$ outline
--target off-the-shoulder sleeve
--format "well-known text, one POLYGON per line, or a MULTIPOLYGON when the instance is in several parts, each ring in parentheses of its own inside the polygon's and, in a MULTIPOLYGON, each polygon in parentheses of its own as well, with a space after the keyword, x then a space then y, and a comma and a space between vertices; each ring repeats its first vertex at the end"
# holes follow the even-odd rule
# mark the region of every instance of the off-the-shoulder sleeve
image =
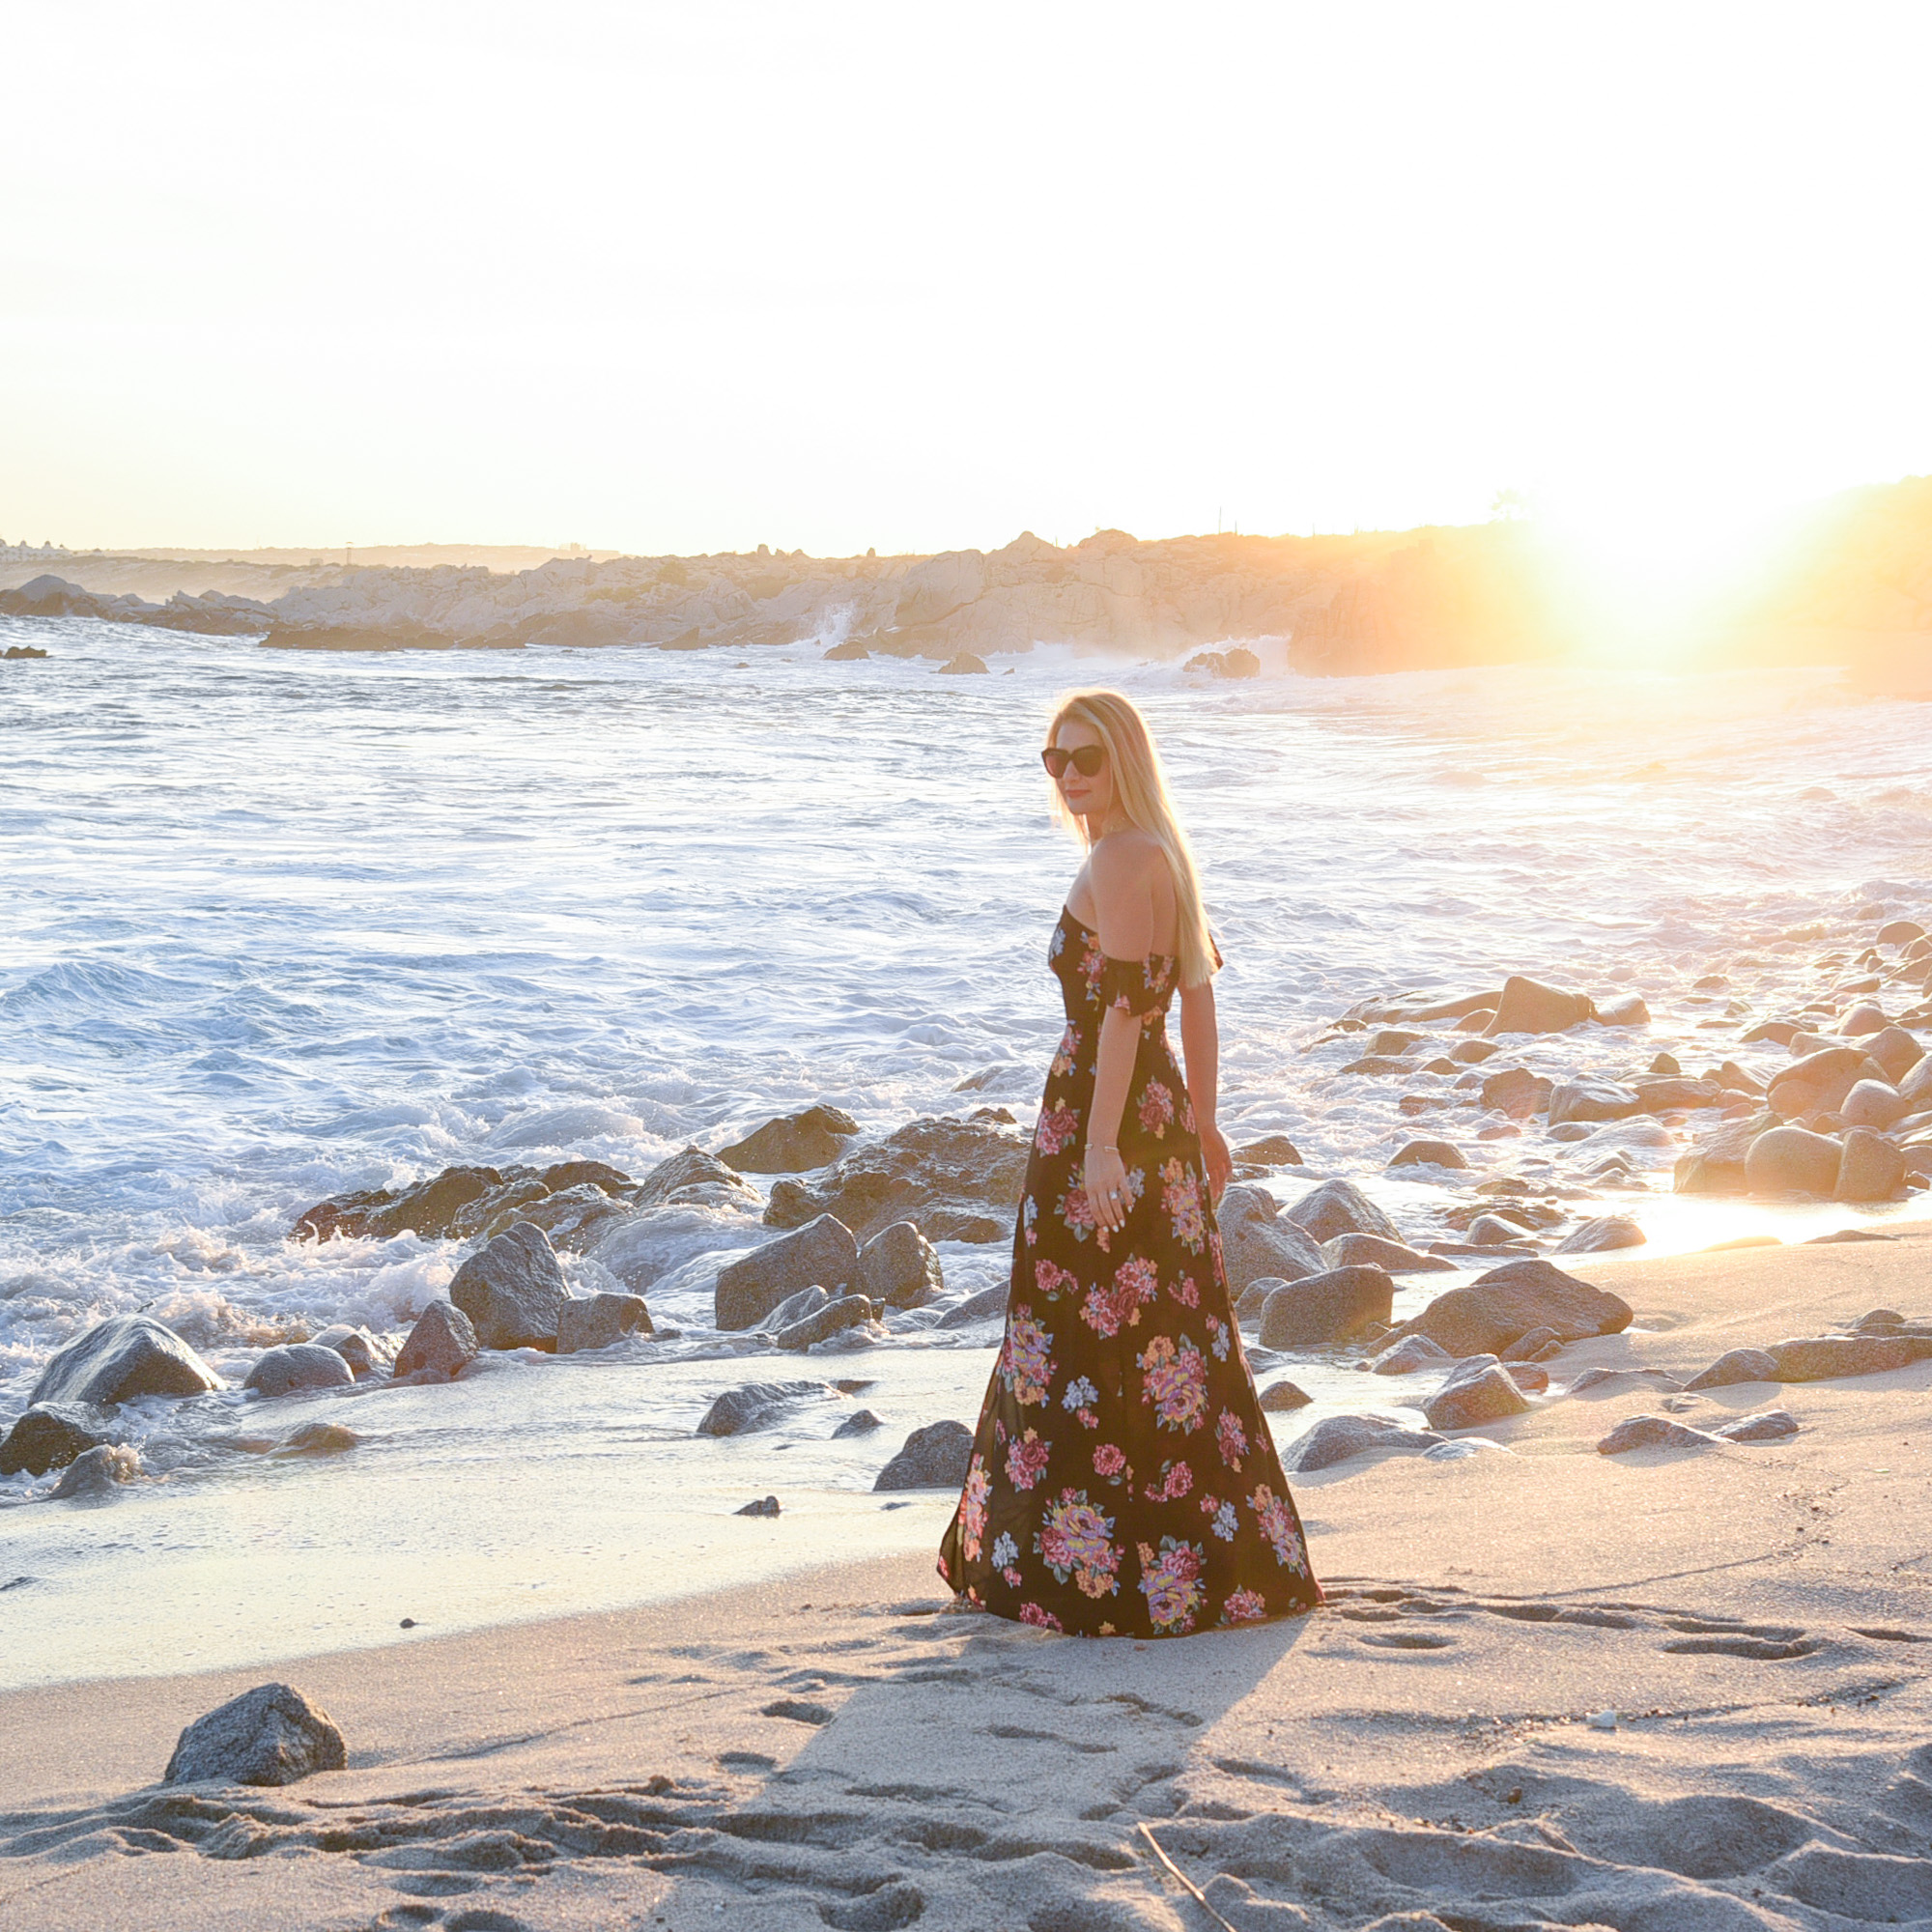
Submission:
POLYGON ((1144 959, 1104 958, 1099 989, 1102 1006, 1139 1017, 1159 1008, 1167 998, 1173 985, 1174 960, 1151 953, 1144 959))

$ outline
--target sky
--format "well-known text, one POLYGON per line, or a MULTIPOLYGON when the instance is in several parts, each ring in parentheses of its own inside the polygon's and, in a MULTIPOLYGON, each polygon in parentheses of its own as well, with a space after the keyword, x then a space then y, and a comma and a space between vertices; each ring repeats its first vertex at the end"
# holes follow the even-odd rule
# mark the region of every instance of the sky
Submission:
POLYGON ((0 536, 73 546, 570 542, 648 554, 782 548, 835 554, 999 546, 1024 528, 1067 543, 1107 526, 1152 537, 1227 527, 1267 533, 1480 522, 1513 489, 1546 521, 1667 551, 1793 502, 1932 469, 1932 357, 1925 355, 1932 9, 1912 4, 1389 4, 925 6, 713 0, 654 4, 281 6, 66 0, 7 11, 8 104, 0 128, 0 536))

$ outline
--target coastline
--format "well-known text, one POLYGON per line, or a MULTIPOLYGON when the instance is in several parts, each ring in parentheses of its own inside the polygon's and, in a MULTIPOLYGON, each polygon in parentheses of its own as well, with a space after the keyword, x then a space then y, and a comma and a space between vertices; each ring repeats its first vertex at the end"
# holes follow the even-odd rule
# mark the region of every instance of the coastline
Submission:
MULTIPOLYGON (((1932 1555, 1922 1548, 1932 1435, 1922 1431, 1932 1362, 1877 1377, 1711 1388, 1679 1413, 1695 1426, 1781 1406, 1801 1426, 1785 1442, 1601 1457, 1594 1445, 1617 1420, 1658 1407, 1657 1384, 1625 1377, 1479 1431, 1514 1453, 1355 1461, 1294 1482, 1331 1605, 1295 1622, 1153 1644, 1059 1639, 947 1607, 925 1552, 832 1565, 665 1604, 320 1655, 272 1668, 101 1682, 0 1693, 8 1849, 0 1900, 41 1927, 402 1924, 755 1926, 1176 1926, 1200 1922, 1135 1829, 1151 1820, 1164 1849, 1241 1924, 1264 1903, 1307 1913, 1249 1924, 1356 1925, 1375 1913, 1466 1901, 1469 1924, 1580 1923, 1711 1929, 1893 1922, 1871 1902, 1924 1887, 1925 1726, 1932 1710, 1932 1555), (349 1739, 349 1769, 270 1793, 198 1788, 188 1813, 150 1790, 181 1723, 269 1676, 295 1683, 329 1712, 349 1739)), ((1877 1305, 1920 1315, 1932 1224, 1873 1241, 1664 1258, 1612 1257, 1586 1270, 1634 1306, 1632 1328, 1565 1349, 1559 1384, 1594 1367, 1690 1374, 1726 1350, 1843 1326, 1877 1305)))

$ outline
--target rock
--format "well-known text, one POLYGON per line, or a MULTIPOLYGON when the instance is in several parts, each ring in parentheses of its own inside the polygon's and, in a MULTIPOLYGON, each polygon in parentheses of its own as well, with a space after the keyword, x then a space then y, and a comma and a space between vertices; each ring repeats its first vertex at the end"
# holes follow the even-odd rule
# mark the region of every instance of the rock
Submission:
POLYGON ((822 655, 823 661, 841 662, 867 660, 871 654, 865 644, 855 639, 846 639, 827 649, 822 655))
POLYGON ((1239 1162, 1259 1166, 1299 1166, 1303 1164, 1298 1148, 1286 1136, 1277 1134, 1264 1137, 1233 1150, 1235 1158, 1239 1162))
POLYGON ((1618 1393, 1635 1384, 1646 1384, 1652 1389, 1673 1394, 1683 1392, 1685 1385, 1667 1372, 1660 1369, 1617 1369, 1594 1366, 1578 1375, 1569 1388, 1572 1395, 1578 1395, 1600 1388, 1611 1388, 1618 1393))
POLYGON ((912 1431, 900 1452, 882 1468, 874 1482, 874 1492, 928 1488, 962 1489, 969 1469, 973 1434, 963 1423, 948 1419, 912 1431))
POLYGON ((1894 1087, 1924 1056, 1924 1050, 1914 1035, 1902 1027, 1892 1026, 1864 1041, 1864 1051, 1894 1087))
POLYGON ((918 1308, 939 1297, 944 1292, 943 1270, 937 1253, 912 1221, 893 1222, 870 1238, 859 1251, 855 1285, 881 1304, 901 1309, 918 1308))
POLYGON ((1882 1008, 1873 1002, 1855 1006, 1840 1024, 1839 1031, 1846 1038, 1859 1038, 1883 1032, 1891 1024, 1882 1008))
POLYGON ((1519 1386, 1494 1354, 1483 1353, 1457 1363, 1445 1381, 1422 1406, 1432 1428, 1440 1431, 1466 1429, 1527 1411, 1532 1406, 1519 1386))
POLYGON ((1527 1232, 1518 1224, 1491 1213, 1477 1215, 1465 1232, 1467 1241, 1472 1247, 1489 1249, 1522 1245, 1528 1237, 1527 1232))
POLYGON ((8 661, 44 660, 50 655, 45 648, 24 645, 10 645, 0 657, 8 661))
POLYGON ((417 1375, 439 1379, 450 1379, 479 1353, 479 1343, 473 1326, 466 1313, 444 1299, 432 1300, 417 1320, 397 1357, 393 1373, 397 1378, 417 1375))
POLYGON ((722 1393, 710 1404, 696 1427, 696 1434, 719 1437, 749 1433, 770 1426, 801 1402, 827 1397, 832 1392, 823 1381, 789 1381, 785 1382, 748 1383, 722 1393))
POLYGON ((1270 1293, 1262 1314, 1260 1345, 1270 1350, 1335 1345, 1358 1338, 1374 1324, 1387 1322, 1391 1312, 1393 1290, 1392 1278, 1378 1266, 1355 1265, 1332 1269, 1293 1282, 1270 1293))
POLYGON ((130 1445, 103 1444, 83 1450, 69 1463, 50 1492, 50 1499, 68 1499, 109 1495, 140 1474, 139 1453, 130 1445))
POLYGON ((798 1321, 777 1329, 773 1335, 774 1346, 784 1350, 802 1350, 839 1332, 876 1320, 879 1312, 877 1304, 862 1293, 827 1300, 824 1306, 798 1321))
POLYGON ((1776 1365, 1775 1380, 1790 1383, 1840 1378, 1890 1372, 1932 1358, 1932 1334, 1912 1335, 1800 1338, 1776 1342, 1767 1351, 1776 1365))
POLYGON ((1288 1219, 1310 1235, 1319 1243, 1347 1233, 1370 1234, 1398 1244, 1404 1242, 1400 1232, 1389 1216, 1349 1180, 1332 1180, 1319 1184, 1285 1210, 1288 1219))
POLYGON ((73 1402, 35 1403, 16 1419, 0 1447, 0 1477, 23 1473, 38 1476, 65 1467, 89 1449, 109 1444, 111 1437, 104 1415, 90 1406, 73 1402))
POLYGON ((1794 1126, 1778 1126, 1759 1135, 1751 1144, 1744 1164, 1747 1190, 1754 1195, 1796 1193, 1830 1198, 1835 1186, 1842 1152, 1838 1143, 1832 1138, 1794 1126))
POLYGON ((1654 1115, 1682 1110, 1693 1110, 1724 1104, 1727 1092, 1716 1079, 1641 1078, 1632 1084, 1638 1100, 1638 1112, 1654 1115))
POLYGON ((1364 1264, 1376 1266, 1392 1275, 1406 1273, 1453 1269, 1453 1264, 1432 1255, 1422 1253, 1400 1242, 1388 1241, 1378 1236, 1362 1234, 1344 1234, 1321 1244, 1322 1257, 1331 1268, 1364 1264))
POLYGON ((1491 1037, 1515 1033, 1541 1035, 1563 1032, 1592 1016, 1591 1003, 1585 996, 1562 991, 1520 976, 1507 978, 1494 1015, 1485 1032, 1491 1037))
POLYGON ((1502 1050, 1497 1042, 1478 1037, 1472 1037, 1463 1041, 1453 1048, 1448 1057, 1452 1063, 1462 1065, 1474 1065, 1482 1064, 1502 1050))
POLYGON ((1783 1439, 1799 1433, 1799 1423, 1787 1410, 1774 1409, 1749 1415, 1714 1427, 1709 1434, 1736 1442, 1760 1442, 1783 1439))
POLYGON ((754 1208, 761 1205, 756 1190, 733 1168, 695 1146, 689 1145, 650 1170, 637 1185, 633 1195, 637 1207, 647 1209, 679 1207, 726 1208, 754 1208))
POLYGON ((1392 1418, 1356 1414, 1325 1418, 1295 1442, 1283 1459, 1284 1471, 1293 1474, 1310 1474, 1358 1457, 1378 1452, 1420 1453, 1439 1444, 1445 1439, 1436 1432, 1416 1430, 1392 1418))
POLYGON ((869 1409, 860 1409, 839 1423, 833 1433, 832 1439, 851 1438, 868 1434, 883 1426, 881 1419, 869 1409))
POLYGON ((1548 1327, 1565 1342, 1622 1331, 1632 1321, 1632 1309, 1620 1298, 1578 1280, 1540 1258, 1523 1258, 1494 1267, 1472 1284, 1446 1292, 1399 1332, 1425 1334, 1458 1358, 1483 1353, 1499 1353, 1518 1338, 1536 1327, 1548 1327))
POLYGON ((1426 1039, 1427 1036, 1400 1029, 1383 1029, 1374 1034, 1368 1042, 1365 1051, 1372 1056, 1402 1056, 1426 1039))
POLYGON ((846 1151, 845 1142, 860 1132, 857 1121, 841 1110, 821 1104, 789 1116, 772 1119, 744 1140, 720 1151, 719 1158, 736 1171, 764 1174, 790 1174, 826 1166, 846 1151))
POLYGON ((789 1296, 767 1314, 756 1325, 770 1332, 788 1326, 816 1313, 829 1304, 833 1297, 824 1288, 814 1284, 789 1296))
POLYGON ((769 1495, 740 1507, 734 1514, 741 1516, 775 1518, 781 1514, 781 1506, 775 1495, 769 1495))
POLYGON ((1601 1025, 1613 1028, 1625 1028, 1647 1025, 1652 1017, 1643 997, 1634 992, 1626 992, 1605 1002, 1595 1003, 1594 1016, 1601 1025))
POLYGON ((1665 1052, 1660 1052, 1653 1060, 1649 1070, 1652 1075, 1675 1077, 1682 1075, 1682 1067, 1675 1057, 1665 1052))
POLYGON ((355 1378, 390 1370, 391 1362, 387 1348, 365 1328, 335 1322, 309 1339, 315 1346, 331 1350, 343 1358, 355 1378))
POLYGON ((1879 929, 1874 943, 1882 947, 1901 948, 1926 936, 1924 927, 1907 918, 1889 922, 1879 929))
POLYGON ((1517 1364, 1528 1365, 1547 1361, 1558 1353, 1563 1346, 1563 1338, 1550 1328, 1540 1326, 1526 1332, 1501 1351, 1501 1359, 1512 1366, 1513 1375, 1517 1364))
POLYGON ((313 1421, 297 1427, 277 1444, 272 1453, 280 1457, 306 1457, 343 1453, 357 1446, 361 1438, 353 1431, 339 1424, 321 1421, 313 1421))
POLYGON ((1259 1405, 1264 1411, 1273 1413, 1293 1411, 1309 1405, 1313 1399, 1292 1380, 1281 1378, 1271 1383, 1259 1393, 1259 1405))
POLYGON ((1728 1122, 1716 1130, 1676 1160, 1672 1181, 1676 1192, 1694 1194, 1743 1194, 1746 1190, 1746 1159, 1753 1140, 1776 1124, 1776 1116, 1766 1113, 1728 1122))
POLYGON ((1753 1347, 1728 1350, 1708 1368, 1684 1385, 1688 1392, 1755 1381, 1776 1381, 1780 1379, 1777 1360, 1767 1351, 1753 1347))
POLYGON ((1778 1071, 1768 1090, 1770 1107, 1787 1121, 1808 1113, 1835 1110, 1859 1080, 1869 1075, 1883 1078, 1883 1070, 1871 1062, 1862 1048, 1831 1046, 1804 1055, 1778 1071))
POLYGON ((1625 1119, 1643 1110, 1643 1101, 1634 1089, 1602 1080, 1577 1080, 1553 1087, 1548 1105, 1549 1122, 1552 1126, 1573 1121, 1603 1122, 1625 1119))
POLYGON ((913 1220, 928 1240, 992 1241, 1010 1237, 1030 1151, 1028 1137, 990 1120, 945 1118, 912 1121, 881 1141, 847 1152, 810 1185, 781 1180, 775 1185, 763 1218, 770 1227, 796 1229, 819 1214, 831 1213, 864 1240, 896 1221, 913 1220))
POLYGON ((1681 1449, 1703 1449, 1721 1445, 1721 1439, 1715 1435, 1684 1426, 1665 1416, 1639 1413, 1623 1421, 1597 1444, 1598 1453, 1608 1456, 1651 1448, 1681 1449))
POLYGON ((1864 1079, 1854 1084, 1837 1110, 1846 1127, 1871 1129, 1882 1132, 1896 1124, 1908 1113, 1908 1105, 1896 1090, 1887 1082, 1864 1079))
POLYGON ((1512 1065, 1500 1069, 1483 1078, 1480 1090, 1481 1105, 1488 1110, 1500 1112, 1515 1120, 1524 1120, 1542 1109, 1553 1092, 1553 1083, 1519 1065, 1512 1065))
POLYGON ((857 1276, 859 1247, 849 1228, 829 1212, 768 1243, 719 1271, 715 1293, 715 1321, 720 1330, 743 1330, 756 1325, 780 1303, 805 1287, 815 1285, 831 1290, 842 1289, 857 1276))
POLYGON ((1275 1198, 1261 1186, 1232 1185, 1225 1190, 1217 1213, 1229 1290, 1236 1301, 1251 1284, 1265 1277, 1290 1282, 1326 1271, 1328 1264, 1317 1240, 1294 1223, 1282 1217, 1275 1198))
POLYGON ((110 1317, 60 1350, 48 1362, 32 1387, 28 1403, 72 1403, 103 1406, 153 1395, 187 1397, 220 1388, 221 1382, 191 1347, 158 1322, 140 1315, 110 1317))
POLYGON ((518 1222, 463 1264, 449 1287, 450 1301, 469 1317, 480 1345, 492 1349, 534 1348, 554 1351, 568 1292, 548 1235, 528 1222, 518 1222))
POLYGON ((1559 1254, 1604 1252, 1647 1244, 1647 1236, 1635 1221, 1627 1216, 1611 1214, 1593 1218, 1583 1223, 1557 1244, 1553 1252, 1559 1254))
POLYGON ((1391 1158, 1387 1165, 1390 1170, 1410 1166, 1426 1165, 1450 1170, 1465 1170, 1469 1164, 1457 1148, 1445 1141, 1431 1139, 1420 1139, 1407 1142, 1391 1158))
POLYGON ((1907 1165, 1904 1151, 1880 1134, 1861 1124, 1846 1135, 1833 1194, 1835 1200, 1847 1203, 1875 1203, 1889 1200, 1903 1188, 1907 1165))
POLYGON ((992 1319, 1005 1319, 1009 1290, 1004 1283, 977 1292, 948 1311, 935 1325, 942 1330, 955 1329, 992 1319))
POLYGON ((1377 1056, 1365 1056, 1352 1061, 1338 1069, 1340 1073, 1377 1077, 1383 1077, 1414 1071, 1410 1064, 1403 1060, 1377 1056))
POLYGON ((939 667, 938 674, 988 674, 989 668, 981 658, 970 652, 961 652, 939 667))
POLYGON ((602 1350, 632 1334, 648 1336, 655 1332, 644 1298, 633 1294, 600 1292, 587 1296, 567 1299, 559 1312, 555 1347, 557 1354, 602 1350))
POLYGON ((161 1781, 168 1784, 213 1782, 261 1786, 284 1786, 320 1772, 343 1770, 347 1762, 343 1737, 328 1716, 291 1686, 273 1683, 254 1688, 202 1717, 182 1731, 161 1781))
POLYGON ((1446 1350, 1424 1335, 1409 1335, 1388 1347, 1368 1364, 1371 1373, 1385 1376, 1405 1375, 1425 1370, 1439 1370, 1452 1359, 1446 1350))
POLYGON ((254 1364, 242 1386, 270 1399, 304 1389, 353 1386, 354 1375, 347 1360, 332 1349, 310 1343, 282 1345, 269 1349, 254 1364))
POLYGON ((338 1236, 386 1238, 411 1231, 426 1238, 450 1238, 474 1230, 458 1228, 461 1211, 505 1186, 505 1173, 492 1167, 454 1167, 407 1189, 372 1190, 331 1197, 299 1215, 291 1232, 293 1238, 326 1240, 338 1236))

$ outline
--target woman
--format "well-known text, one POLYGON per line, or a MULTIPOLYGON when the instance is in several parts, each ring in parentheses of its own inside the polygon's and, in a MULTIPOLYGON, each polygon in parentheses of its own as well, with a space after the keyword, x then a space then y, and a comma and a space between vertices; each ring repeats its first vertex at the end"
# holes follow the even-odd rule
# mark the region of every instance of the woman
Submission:
POLYGON ((1054 718, 1042 758, 1058 788, 1056 805, 1088 848, 1048 949, 1069 1021, 1047 1080, 1015 1232, 1005 1340, 981 1411, 963 1496, 942 1544, 939 1571, 955 1591, 994 1613, 1073 1634, 1159 1636, 1300 1612, 1322 1601, 1233 1318, 1213 1208, 1231 1174, 1231 1152, 1215 1122, 1218 1047, 1211 976, 1221 962, 1208 931, 1195 871, 1146 722, 1124 696, 1097 691, 1067 698, 1054 718), (1179 990, 1185 1085, 1165 1035, 1166 1011, 1179 990))

